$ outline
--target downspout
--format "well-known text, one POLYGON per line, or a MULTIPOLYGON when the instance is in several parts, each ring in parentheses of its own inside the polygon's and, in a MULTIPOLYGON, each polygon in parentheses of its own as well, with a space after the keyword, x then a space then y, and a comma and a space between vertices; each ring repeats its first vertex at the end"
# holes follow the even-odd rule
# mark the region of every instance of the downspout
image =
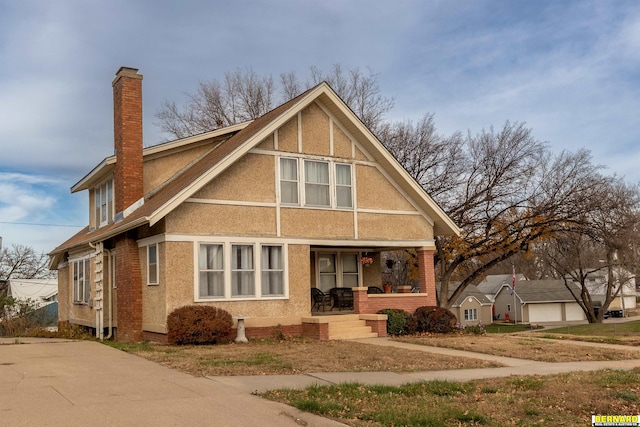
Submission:
POLYGON ((108 282, 109 290, 108 313, 108 335, 103 339, 109 339, 112 337, 113 327, 113 320, 112 316, 113 312, 112 304, 113 300, 113 270, 111 253, 111 249, 103 249, 107 254, 108 274, 108 282))

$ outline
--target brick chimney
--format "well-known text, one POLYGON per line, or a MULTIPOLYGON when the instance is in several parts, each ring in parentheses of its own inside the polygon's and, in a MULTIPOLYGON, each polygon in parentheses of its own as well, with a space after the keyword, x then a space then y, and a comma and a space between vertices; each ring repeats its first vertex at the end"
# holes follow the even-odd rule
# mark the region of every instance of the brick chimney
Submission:
MULTIPOLYGON (((113 80, 114 112, 114 141, 116 160, 114 175, 114 191, 116 219, 128 208, 143 197, 142 97, 142 75, 138 74, 138 69, 121 67, 113 80)), ((116 331, 116 339, 123 341, 143 341, 142 322, 142 279, 140 258, 135 233, 124 233, 116 236, 116 277, 118 288, 116 299, 116 307, 118 323, 116 331)))
POLYGON ((114 187, 115 209, 116 214, 122 212, 144 196, 143 189, 143 158, 142 121, 142 75, 138 74, 138 69, 125 67, 120 67, 112 84, 114 100, 114 143, 116 158, 114 177, 114 187))

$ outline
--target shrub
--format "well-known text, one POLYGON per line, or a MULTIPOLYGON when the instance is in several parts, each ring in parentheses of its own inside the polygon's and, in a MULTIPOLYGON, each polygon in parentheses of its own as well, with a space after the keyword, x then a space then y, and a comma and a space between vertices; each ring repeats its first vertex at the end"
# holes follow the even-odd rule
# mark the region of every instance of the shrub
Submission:
POLYGON ((417 308, 413 316, 414 326, 416 332, 443 333, 448 333, 453 331, 457 322, 455 315, 450 311, 446 309, 434 306, 423 306, 417 308))
POLYGON ((409 333, 408 320, 411 316, 409 313, 401 309, 383 309, 379 311, 378 310, 378 314, 385 314, 388 316, 387 321, 387 333, 390 335, 405 335, 409 333))
POLYGON ((482 335, 486 335, 487 333, 486 328, 480 323, 479 323, 475 325, 465 325, 457 324, 456 326, 461 332, 469 334, 482 335))
POLYGON ((231 315, 227 311, 211 306, 189 305, 177 309, 170 313, 167 319, 168 343, 176 345, 203 344, 216 344, 227 343, 231 341, 233 323, 231 315))
POLYGON ((0 336, 26 336, 35 333, 35 331, 43 329, 48 326, 56 323, 52 313, 48 312, 45 307, 39 307, 37 302, 29 299, 25 300, 20 300, 9 297, 0 298, 0 336))

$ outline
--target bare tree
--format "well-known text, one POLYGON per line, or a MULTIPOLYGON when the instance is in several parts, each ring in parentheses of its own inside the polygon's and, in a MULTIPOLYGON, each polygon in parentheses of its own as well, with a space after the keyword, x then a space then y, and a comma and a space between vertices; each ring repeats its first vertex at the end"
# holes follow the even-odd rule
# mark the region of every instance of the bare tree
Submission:
POLYGON ((381 95, 377 75, 370 70, 366 73, 357 68, 345 71, 340 65, 336 65, 327 74, 312 66, 310 76, 303 85, 294 72, 280 74, 280 90, 282 98, 276 99, 277 88, 272 76, 259 77, 252 68, 225 73, 224 81, 214 80, 200 83, 196 94, 187 94, 189 100, 182 109, 173 101, 165 100, 156 114, 160 128, 172 138, 181 138, 254 119, 273 109, 275 105, 289 100, 308 88, 326 80, 336 92, 369 128, 374 131, 381 125, 385 114, 393 108, 393 99, 387 98, 381 95))
POLYGON ((0 280, 6 280, 18 278, 23 279, 38 279, 55 277, 55 273, 48 269, 48 257, 45 253, 38 254, 29 246, 13 244, 11 248, 5 248, 0 251, 0 280))
POLYGON ((468 160, 464 152, 464 140, 460 132, 447 137, 437 133, 434 122, 433 114, 426 114, 421 120, 415 123, 409 120, 393 123, 385 123, 379 127, 379 137, 386 147, 407 170, 414 179, 435 199, 448 205, 454 202, 448 198, 453 194, 450 190, 458 187, 466 169, 468 160))
POLYGON ((542 254, 548 265, 552 266, 565 281, 566 286, 572 291, 571 282, 576 283, 580 289, 580 295, 574 294, 576 301, 581 307, 590 323, 601 323, 605 312, 616 297, 624 298, 623 289, 630 282, 635 264, 634 233, 640 221, 638 209, 640 194, 637 187, 625 184, 622 180, 611 178, 606 180, 607 184, 602 188, 603 192, 592 199, 597 206, 585 215, 585 222, 584 226, 571 232, 562 233, 555 237, 553 244, 542 254), (606 273, 606 279, 601 289, 596 286, 588 287, 588 281, 606 273), (603 292, 602 300, 597 300, 594 292, 603 292), (596 314, 596 307, 600 308, 596 314))

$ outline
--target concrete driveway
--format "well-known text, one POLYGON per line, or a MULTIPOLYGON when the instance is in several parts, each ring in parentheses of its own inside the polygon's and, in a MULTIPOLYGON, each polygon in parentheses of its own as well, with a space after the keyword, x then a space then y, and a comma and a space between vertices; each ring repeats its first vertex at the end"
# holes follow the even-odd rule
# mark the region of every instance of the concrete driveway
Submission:
POLYGON ((337 426, 341 424, 251 395, 244 390, 204 378, 196 377, 163 367, 154 363, 95 342, 33 339, 19 339, 20 345, 13 339, 0 339, 0 425, 11 426, 203 426, 337 426))

